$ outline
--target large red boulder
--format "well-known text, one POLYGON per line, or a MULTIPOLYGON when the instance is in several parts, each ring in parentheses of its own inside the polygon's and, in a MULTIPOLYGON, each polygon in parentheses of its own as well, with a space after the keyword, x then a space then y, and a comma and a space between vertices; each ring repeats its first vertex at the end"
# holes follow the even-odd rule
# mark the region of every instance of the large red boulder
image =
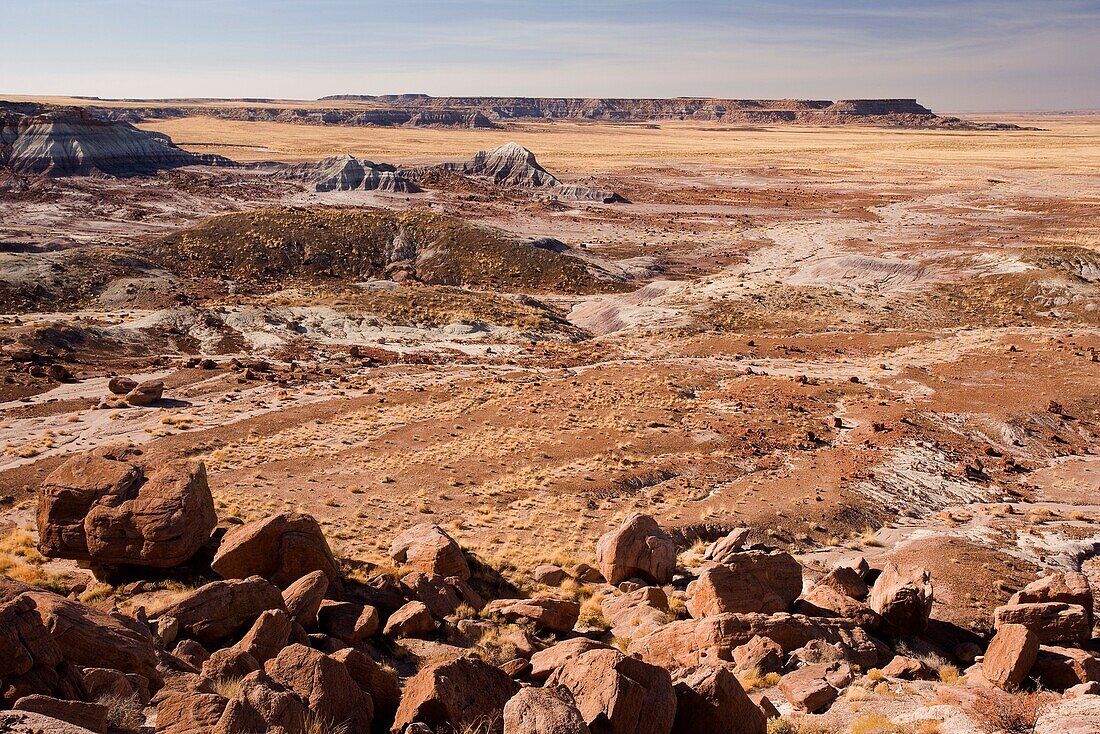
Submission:
POLYGON ((454 576, 464 580, 470 578, 471 574, 469 567, 460 547, 455 540, 439 526, 429 523, 422 523, 406 530, 398 535, 391 544, 390 555, 396 563, 407 565, 424 573, 447 577, 454 576))
POLYGON ((546 682, 548 686, 559 685, 569 689, 584 719, 595 734, 668 734, 672 730, 677 704, 670 676, 666 670, 627 656, 615 649, 598 649, 585 652, 554 671, 546 682))
POLYGON ((869 605, 881 617, 883 630, 894 636, 902 637, 920 634, 926 630, 933 603, 933 589, 929 572, 925 569, 913 566, 902 567, 888 561, 870 592, 869 605))
POLYGON ((361 689, 342 662, 311 648, 298 644, 293 644, 283 650, 274 658, 264 665, 264 670, 270 678, 296 694, 306 703, 308 709, 319 720, 346 727, 348 732, 368 732, 374 711, 373 701, 369 694, 361 689))
POLYGON ((570 632, 577 623, 580 611, 580 603, 573 601, 548 598, 537 598, 535 599, 501 599, 490 602, 482 612, 488 617, 498 616, 509 622, 522 624, 529 623, 540 629, 557 632, 570 632))
POLYGON ((47 477, 40 490, 37 517, 41 551, 48 556, 85 561, 101 565, 128 565, 166 568, 186 563, 208 540, 217 520, 203 462, 189 461, 171 462, 152 470, 138 462, 139 451, 132 449, 111 447, 71 458, 47 477))
POLYGON ((675 721, 672 730, 678 734, 707 734, 718 731, 733 734, 767 734, 767 723, 763 711, 750 699, 734 674, 727 667, 706 666, 678 671, 672 679, 677 700, 675 721))
POLYGON ((570 692, 563 687, 523 688, 508 702, 503 709, 503 734, 589 734, 590 730, 577 707, 570 692))
POLYGON ((724 613, 768 613, 789 611, 802 591, 802 567, 788 552, 748 551, 727 555, 724 563, 707 566, 688 587, 689 600, 688 607, 693 617, 699 618, 724 613))
POLYGON ((627 518, 618 529, 604 534, 597 543, 596 554, 600 569, 607 582, 614 585, 636 577, 651 583, 662 584, 671 582, 676 560, 676 553, 674 541, 664 533, 652 517, 635 512, 627 518))
POLYGON ((241 579, 259 575, 284 590, 307 574, 319 570, 325 573, 330 585, 337 587, 341 584, 339 567, 319 525, 312 516, 298 513, 283 513, 233 528, 226 533, 211 565, 214 571, 225 579, 241 579))
POLYGON ((996 608, 994 614, 995 628, 999 629, 1005 624, 1020 624, 1034 632, 1042 643, 1058 642, 1081 643, 1087 642, 1091 636, 1090 616, 1088 611, 1080 605, 1057 602, 1038 602, 1010 604, 996 608))
POLYGON ((993 684, 1008 690, 1015 690, 1026 678, 1037 658, 1040 646, 1039 638, 1025 626, 1017 624, 1006 624, 1001 626, 987 648, 981 667, 984 677, 993 684))
POLYGON ((426 724, 434 730, 446 727, 456 731, 475 730, 490 734, 499 734, 503 731, 502 718, 505 705, 519 691, 519 685, 502 671, 475 658, 461 657, 450 661, 426 665, 406 683, 399 708, 396 714, 392 731, 399 732, 415 722, 426 724))
POLYGON ((282 595, 278 589, 259 575, 241 580, 218 581, 207 584, 160 609, 156 616, 170 616, 177 619, 182 633, 196 640, 211 649, 219 647, 221 643, 247 630, 261 614, 269 610, 285 610, 282 595))

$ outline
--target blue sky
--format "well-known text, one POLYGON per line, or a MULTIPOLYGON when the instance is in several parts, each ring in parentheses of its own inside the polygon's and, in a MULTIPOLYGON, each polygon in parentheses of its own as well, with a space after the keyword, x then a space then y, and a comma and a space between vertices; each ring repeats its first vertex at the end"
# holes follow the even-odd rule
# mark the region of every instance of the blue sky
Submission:
POLYGON ((705 0, 359 0, 188 0, 0 0, 0 93, 74 94, 113 97, 227 96, 313 98, 327 94, 420 92, 438 95, 794 97, 824 99, 895 96, 915 97, 939 111, 1100 109, 1100 0, 764 0, 757 2, 705 0))

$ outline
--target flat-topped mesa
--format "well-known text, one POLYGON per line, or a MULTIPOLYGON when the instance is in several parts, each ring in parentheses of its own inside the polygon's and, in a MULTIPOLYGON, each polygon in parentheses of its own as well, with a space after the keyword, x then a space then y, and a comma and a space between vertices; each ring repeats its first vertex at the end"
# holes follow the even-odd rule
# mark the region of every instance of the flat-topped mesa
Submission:
POLYGON ((105 175, 122 177, 153 174, 160 170, 196 165, 232 165, 231 161, 220 156, 198 155, 182 150, 162 134, 140 130, 127 123, 104 121, 93 116, 86 110, 78 107, 56 108, 38 108, 0 103, 0 165, 19 173, 56 177, 78 175, 105 175))
POLYGON ((916 99, 859 99, 855 100, 839 100, 828 107, 826 111, 861 116, 912 115, 935 116, 931 110, 918 103, 916 99))

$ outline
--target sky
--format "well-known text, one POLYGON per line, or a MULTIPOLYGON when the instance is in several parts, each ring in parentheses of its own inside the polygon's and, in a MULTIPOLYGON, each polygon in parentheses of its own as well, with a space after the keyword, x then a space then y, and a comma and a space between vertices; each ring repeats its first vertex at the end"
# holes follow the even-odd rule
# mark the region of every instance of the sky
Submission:
POLYGON ((1100 108, 1100 0, 445 0, 34 0, 0 0, 0 94, 64 94, 111 98, 244 97, 307 99, 339 93, 532 96, 795 98, 819 99, 913 97, 939 112, 1074 110, 1100 108))

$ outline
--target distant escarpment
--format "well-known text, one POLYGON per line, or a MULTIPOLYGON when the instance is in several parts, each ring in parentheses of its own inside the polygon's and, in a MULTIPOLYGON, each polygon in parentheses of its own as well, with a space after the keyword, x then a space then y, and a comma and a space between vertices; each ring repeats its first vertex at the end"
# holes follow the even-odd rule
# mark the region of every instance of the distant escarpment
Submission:
POLYGON ((174 145, 168 137, 154 132, 140 130, 127 123, 104 121, 77 107, 45 108, 34 105, 13 105, 0 103, 0 165, 17 173, 43 175, 52 177, 74 175, 105 175, 122 177, 151 174, 161 170, 193 165, 228 165, 232 162, 222 157, 189 153, 174 145))
POLYGON ((227 104, 233 100, 220 100, 218 106, 203 104, 201 100, 135 100, 133 105, 113 103, 89 108, 105 119, 134 121, 204 115, 226 119, 324 125, 365 126, 424 126, 468 128, 492 128, 511 121, 540 120, 571 120, 619 122, 623 123, 674 120, 746 124, 867 125, 959 129, 1020 129, 1013 125, 978 123, 937 115, 914 99, 799 100, 786 99, 768 100, 703 98, 562 98, 522 97, 433 97, 408 93, 404 95, 333 95, 311 103, 241 100, 239 105, 227 104))

